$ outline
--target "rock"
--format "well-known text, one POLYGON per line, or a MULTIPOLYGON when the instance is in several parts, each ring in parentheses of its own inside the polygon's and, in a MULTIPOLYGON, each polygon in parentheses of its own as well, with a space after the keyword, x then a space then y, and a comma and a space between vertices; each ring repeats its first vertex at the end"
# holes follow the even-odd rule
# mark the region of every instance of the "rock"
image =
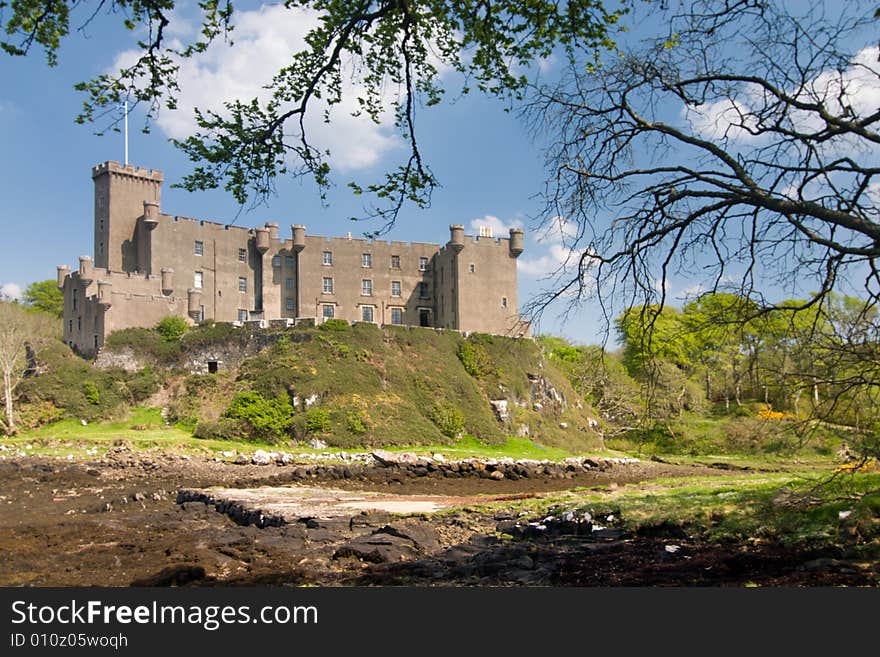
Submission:
POLYGON ((196 566, 188 565, 177 565, 168 567, 153 575, 131 582, 131 586, 136 587, 149 587, 178 586, 186 584, 190 582, 202 580, 206 577, 206 572, 204 568, 200 566, 196 566))
POLYGON ((418 549, 423 552, 428 553, 435 551, 440 547, 439 535, 431 526, 425 523, 408 522, 404 522, 393 525, 386 525, 376 530, 373 535, 387 534, 408 540, 418 549))
POLYGON ((80 420, 81 426, 85 427, 88 424, 86 420, 82 419, 80 420))
POLYGON ((847 518, 852 514, 852 510, 846 510, 838 512, 838 517, 841 521, 847 518))
POLYGON ((505 477, 504 473, 498 470, 494 470, 489 474, 489 478, 495 480, 501 480, 505 478, 505 477))
POLYGON ((329 446, 325 442, 317 438, 311 438, 307 443, 311 448, 316 449, 325 449, 329 446))
POLYGON ((540 403, 537 403, 537 402, 533 404, 533 410, 537 412, 541 412, 543 409, 543 405, 540 403))
POLYGON ((235 460, 233 464, 240 465, 247 465, 250 463, 250 459, 244 454, 239 454, 235 460))
POLYGON ((520 425, 517 430, 517 437, 530 437, 530 429, 528 425, 520 425))
POLYGON ((588 426, 592 429, 598 429, 599 427, 599 423, 596 419, 592 418, 588 418, 587 420, 588 426))
POLYGON ((255 452, 251 458, 251 462, 255 465, 267 465, 272 462, 272 455, 265 451, 260 449, 255 452))
POLYGON ((567 429, 569 425, 568 424, 567 422, 561 422, 560 421, 559 426, 561 429, 567 429))
POLYGON ((390 563, 413 559, 421 555, 419 551, 411 540, 388 533, 376 533, 368 536, 357 537, 337 549, 333 556, 334 559, 349 557, 354 557, 363 561, 374 563, 390 563))
POLYGON ((676 554, 681 550, 681 546, 673 544, 669 544, 664 546, 665 552, 669 554, 676 554))
POLYGON ((490 400, 490 404, 492 407, 497 419, 501 422, 505 422, 509 419, 508 404, 507 399, 502 399, 498 400, 490 400))
POLYGON ((446 461, 445 457, 440 453, 434 453, 432 457, 434 460, 440 463, 445 463, 446 461))
POLYGON ((382 450, 374 450, 371 454, 374 459, 381 465, 385 467, 393 467, 398 465, 395 454, 382 450))
POLYGON ((305 399, 304 402, 304 409, 307 410, 312 406, 317 403, 319 398, 317 394, 313 394, 305 399))

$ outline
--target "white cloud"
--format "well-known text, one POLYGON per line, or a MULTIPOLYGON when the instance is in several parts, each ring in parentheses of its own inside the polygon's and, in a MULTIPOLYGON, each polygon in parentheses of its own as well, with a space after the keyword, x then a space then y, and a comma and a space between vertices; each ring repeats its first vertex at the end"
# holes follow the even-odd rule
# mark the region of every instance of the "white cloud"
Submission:
MULTIPOLYGON (((798 100, 808 103, 822 103, 833 115, 849 112, 856 118, 871 115, 880 107, 880 71, 878 67, 877 46, 869 46, 859 51, 853 58, 849 67, 841 71, 825 70, 799 87, 785 90, 789 95, 798 100)), ((759 125, 751 111, 757 108, 768 107, 777 101, 774 97, 757 85, 748 84, 737 88, 738 95, 733 98, 726 98, 697 107, 690 106, 683 108, 682 115, 699 135, 716 140, 725 138, 736 141, 760 139, 748 131, 759 125)), ((789 118, 797 129, 803 131, 818 130, 824 128, 824 122, 816 113, 789 108, 789 118)), ((833 140, 829 144, 830 148, 846 146, 833 140)))
POLYGON ((9 282, 11 283, 4 283, 0 284, 0 300, 10 301, 13 300, 19 300, 23 292, 19 284, 9 282))
MULTIPOLYGON (((541 277, 557 274, 573 274, 580 265, 580 259, 583 251, 574 248, 580 233, 578 225, 560 216, 555 216, 543 226, 533 239, 533 248, 537 250, 539 255, 532 257, 520 257, 518 261, 518 270, 525 275, 541 277)), ((532 249, 527 249, 525 253, 529 253, 532 249)))
MULTIPOLYGON (((279 69, 290 64, 292 55, 305 48, 304 38, 312 28, 318 25, 317 13, 303 9, 289 9, 282 5, 264 5, 258 10, 237 13, 232 47, 218 38, 205 52, 180 62, 178 107, 175 111, 163 110, 155 123, 168 137, 184 138, 196 131, 193 108, 209 109, 221 114, 225 112, 224 101, 235 100, 249 101, 255 97, 265 102, 272 94, 265 87, 279 69)), ((380 126, 364 116, 358 118, 351 115, 359 109, 357 98, 360 87, 352 78, 353 70, 348 70, 342 101, 331 109, 332 123, 324 123, 323 114, 327 106, 321 101, 313 101, 306 118, 306 129, 312 144, 321 150, 331 150, 330 163, 341 171, 364 169, 376 164, 386 153, 403 144, 395 132, 392 112, 385 112, 380 126)), ((140 51, 131 50, 119 53, 111 69, 114 73, 135 61, 140 51)), ((386 93, 386 101, 395 100, 397 89, 389 88, 386 93)), ((288 130, 291 134, 298 126, 289 125, 288 130)))
POLYGON ((475 234, 479 234, 480 228, 486 227, 491 229, 493 236, 498 237, 503 237, 508 235, 511 228, 522 228, 523 224, 520 220, 516 219, 508 223, 496 216, 487 214, 480 218, 473 219, 470 223, 470 228, 475 234))

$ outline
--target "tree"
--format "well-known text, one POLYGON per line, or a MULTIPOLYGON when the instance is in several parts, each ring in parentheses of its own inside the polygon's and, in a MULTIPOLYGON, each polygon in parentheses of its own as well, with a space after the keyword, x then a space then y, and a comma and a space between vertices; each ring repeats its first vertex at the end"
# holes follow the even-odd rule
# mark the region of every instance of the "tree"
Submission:
POLYGON ((49 280, 31 283, 26 289, 22 295, 22 299, 25 304, 59 318, 63 316, 64 301, 62 292, 59 289, 55 280, 49 280))
POLYGON ((14 409, 14 391, 26 372, 26 355, 29 347, 33 348, 58 334, 57 320, 50 315, 39 311, 30 310, 18 304, 5 302, 0 302, 0 371, 3 377, 2 398, 4 406, 5 417, 3 422, 5 433, 13 436, 16 432, 14 409))
MULTIPOLYGON (((197 166, 182 184, 192 191, 224 186, 241 203, 266 198, 277 175, 312 175, 321 187, 329 183, 328 156, 311 142, 304 123, 307 112, 324 114, 326 121, 347 92, 356 94, 358 114, 378 123, 388 110, 410 150, 399 166, 386 174, 383 181, 366 186, 382 203, 372 211, 390 224, 405 201, 426 205, 437 182, 417 145, 416 108, 440 103, 444 93, 440 71, 452 69, 474 83, 480 91, 504 98, 520 98, 527 85, 527 67, 554 53, 566 54, 571 61, 598 48, 611 48, 610 31, 631 0, 620 1, 621 11, 606 11, 601 0, 534 0, 525 4, 516 0, 477 2, 470 0, 290 0, 285 3, 291 21, 315 19, 304 50, 291 53, 289 65, 277 71, 268 87, 269 100, 229 100, 225 112, 196 112, 200 132, 177 143, 197 166), (355 81, 358 91, 346 84, 355 81)), ((119 16, 129 30, 137 30, 140 55, 128 68, 77 85, 88 96, 78 122, 104 119, 125 99, 146 104, 151 118, 162 108, 174 109, 178 90, 176 76, 182 60, 200 55, 214 40, 229 39, 236 20, 231 0, 200 1, 201 30, 193 40, 182 43, 168 36, 177 21, 175 0, 111 0, 104 2, 22 0, 12 3, 0 2, 0 19, 8 36, 0 45, 9 55, 24 56, 35 47, 43 47, 50 65, 56 65, 61 43, 77 19, 86 24, 100 11, 119 16)), ((468 82, 463 82, 462 93, 469 91, 468 82)), ((356 193, 365 189, 351 183, 356 193)))
POLYGON ((548 160, 552 168, 547 190, 547 216, 563 216, 575 226, 571 263, 538 305, 574 295, 584 300, 592 290, 603 305, 656 303, 662 308, 671 278, 677 274, 705 291, 731 290, 756 300, 765 313, 774 306, 764 293, 773 286, 809 294, 802 306, 821 304, 833 289, 846 291, 848 282, 857 280, 863 294, 880 301, 880 220, 877 149, 880 111, 871 99, 880 85, 874 6, 853 2, 816 7, 813 3, 777 3, 754 0, 688 0, 670 15, 666 33, 620 50, 619 56, 585 70, 574 68, 558 86, 541 89, 528 112, 541 131, 553 131, 548 160), (596 277, 598 285, 584 286, 584 277, 596 277))

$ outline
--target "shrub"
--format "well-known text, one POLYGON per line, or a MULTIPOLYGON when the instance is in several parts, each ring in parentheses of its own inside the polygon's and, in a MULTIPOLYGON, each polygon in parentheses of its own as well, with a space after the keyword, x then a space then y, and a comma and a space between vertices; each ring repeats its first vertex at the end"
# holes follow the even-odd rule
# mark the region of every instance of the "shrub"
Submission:
POLYGON ((366 433, 367 429, 366 423, 360 413, 355 411, 348 411, 346 418, 346 428, 352 433, 359 435, 366 433))
POLYGON ((93 381, 86 381, 83 386, 85 399, 89 403, 98 406, 101 401, 100 392, 93 381))
POLYGON ((458 350, 458 357, 468 374, 478 379, 484 377, 492 371, 492 360, 485 348, 482 344, 474 344, 465 340, 460 346, 458 350))
POLYGON ((244 422, 250 429, 250 434, 258 438, 270 441, 282 437, 290 429, 293 412, 293 408, 288 400, 283 398, 267 399, 256 392, 243 392, 236 395, 226 412, 225 417, 244 422))
POLYGON ((242 426, 240 421, 229 418, 220 418, 217 420, 202 420, 197 422, 193 430, 193 435, 198 438, 205 439, 236 440, 242 438, 247 432, 247 428, 242 426))
POLYGON ((308 411, 306 415, 306 431, 310 434, 325 434, 331 432, 331 422, 329 412, 324 409, 316 408, 308 411))
POLYGON ((464 416, 457 408, 446 402, 438 402, 432 407, 429 417, 438 428, 443 435, 454 439, 464 433, 464 416))
POLYGON ((348 321, 341 319, 333 319, 329 319, 323 322, 319 327, 321 330, 342 332, 351 330, 348 321))
POLYGON ((168 315, 158 322, 155 329, 165 342, 175 342, 179 341, 189 328, 187 321, 182 317, 174 315, 168 315))

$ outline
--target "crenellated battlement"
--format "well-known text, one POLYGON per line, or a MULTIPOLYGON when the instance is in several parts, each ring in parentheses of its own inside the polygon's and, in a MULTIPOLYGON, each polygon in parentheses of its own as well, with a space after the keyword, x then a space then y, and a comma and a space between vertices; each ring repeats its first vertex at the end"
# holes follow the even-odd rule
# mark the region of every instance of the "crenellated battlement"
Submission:
POLYGON ((115 161, 108 161, 92 167, 92 177, 94 178, 106 173, 112 173, 149 180, 157 182, 162 182, 164 178, 163 171, 138 167, 132 165, 123 165, 115 161))

